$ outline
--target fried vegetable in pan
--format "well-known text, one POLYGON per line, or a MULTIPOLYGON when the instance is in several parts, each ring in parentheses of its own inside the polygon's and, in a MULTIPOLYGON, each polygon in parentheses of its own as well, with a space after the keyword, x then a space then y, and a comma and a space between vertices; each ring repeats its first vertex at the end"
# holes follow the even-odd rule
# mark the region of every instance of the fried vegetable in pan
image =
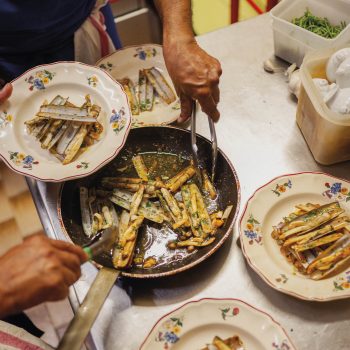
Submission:
POLYGON ((203 184, 203 189, 208 193, 209 193, 211 199, 213 200, 216 198, 217 194, 215 188, 212 183, 206 171, 204 170, 202 170, 203 184))
POLYGON ((204 202, 204 200, 201 193, 198 188, 196 184, 190 184, 190 189, 191 195, 193 192, 196 198, 197 208, 197 210, 201 226, 205 237, 209 234, 213 233, 213 228, 211 222, 211 220, 204 202))
MULTIPOLYGON (((137 213, 139 216, 143 216, 147 219, 154 222, 159 223, 163 223, 164 220, 168 220, 167 216, 164 213, 161 207, 155 203, 148 200, 148 199, 144 198, 141 202, 137 213)), ((109 198, 110 201, 120 207, 130 211, 132 199, 133 197, 133 193, 126 191, 115 189, 113 193, 109 198)))
POLYGON ((83 229, 85 234, 89 237, 92 235, 92 215, 93 215, 90 210, 89 200, 88 189, 85 187, 80 187, 80 205, 83 229))
POLYGON ((102 125, 97 121, 101 108, 97 105, 91 103, 90 95, 86 95, 84 104, 80 107, 78 107, 68 101, 68 99, 58 95, 49 103, 44 102, 34 118, 25 122, 28 132, 41 142, 41 147, 50 150, 51 153, 64 164, 68 164, 75 158, 79 151, 93 144, 100 136, 103 130, 102 125))
POLYGON ((128 268, 133 261, 145 268, 151 268, 159 262, 151 256, 146 257, 144 261, 140 256, 133 257, 139 229, 144 221, 148 220, 167 227, 166 233, 170 230, 177 235, 178 239, 167 243, 169 249, 186 249, 191 252, 211 244, 215 241, 216 230, 224 224, 232 210, 232 206, 228 206, 225 211, 209 212, 207 202, 212 203, 208 193, 200 190, 195 182, 195 171, 192 165, 186 166, 173 176, 174 171, 168 172, 166 166, 160 161, 149 158, 149 154, 136 154, 130 159, 134 168, 127 166, 121 168, 119 176, 109 176, 101 177, 98 189, 81 187, 80 193, 82 224, 85 233, 89 238, 115 221, 119 221, 119 238, 113 253, 113 263, 116 268, 121 269, 128 268), (121 213, 119 218, 117 212, 111 210, 110 205, 121 213), (163 178, 169 179, 165 184, 161 179, 163 178), (153 171, 148 170, 147 166, 151 167, 153 171), (116 220, 111 218, 116 215, 116 220), (159 173, 155 169, 161 169, 159 173))
POLYGON ((148 181, 148 170, 145 165, 145 164, 141 155, 137 155, 132 158, 133 163, 139 177, 144 181, 148 181))
POLYGON ((136 242, 138 230, 142 223, 144 219, 141 215, 135 219, 127 228, 126 230, 119 234, 119 238, 118 242, 116 246, 117 246, 118 251, 115 251, 115 254, 113 258, 113 262, 114 266, 118 269, 123 269, 128 267, 132 262, 134 249, 135 249, 136 242))
POLYGON ((322 205, 308 203, 304 205, 297 205, 295 211, 287 216, 284 221, 276 226, 272 232, 272 236, 281 247, 281 253, 302 273, 313 279, 321 279, 340 269, 350 263, 350 218, 346 215, 338 202, 322 205))
POLYGON ((145 187, 144 185, 140 185, 140 187, 138 191, 134 194, 130 207, 130 216, 132 217, 137 214, 140 204, 142 200, 145 187))
POLYGON ((191 165, 182 170, 182 171, 166 182, 166 186, 170 191, 174 193, 175 192, 184 184, 196 174, 196 171, 193 165, 191 165))

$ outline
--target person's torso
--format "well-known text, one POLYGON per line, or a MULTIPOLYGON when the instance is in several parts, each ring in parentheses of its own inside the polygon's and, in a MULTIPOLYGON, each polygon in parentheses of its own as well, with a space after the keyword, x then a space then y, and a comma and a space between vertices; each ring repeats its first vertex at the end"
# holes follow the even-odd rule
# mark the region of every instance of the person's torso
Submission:
POLYGON ((0 55, 21 54, 43 52, 59 46, 69 38, 71 38, 74 33, 81 25, 90 14, 95 4, 96 0, 0 0, 0 55))

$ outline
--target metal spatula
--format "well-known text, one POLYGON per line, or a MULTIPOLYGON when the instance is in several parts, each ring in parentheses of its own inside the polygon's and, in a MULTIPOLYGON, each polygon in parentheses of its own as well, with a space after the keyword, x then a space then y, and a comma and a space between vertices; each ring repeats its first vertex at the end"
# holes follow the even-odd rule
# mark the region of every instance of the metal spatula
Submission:
MULTIPOLYGON (((199 168, 198 153, 198 148, 196 142, 196 104, 198 104, 194 100, 192 109, 191 126, 191 140, 192 154, 194 165, 196 169, 197 176, 201 186, 202 184, 202 178, 201 173, 199 168)), ((209 127, 210 129, 212 153, 211 156, 211 180, 214 181, 215 175, 216 166, 217 158, 217 140, 215 126, 213 120, 208 116, 209 127)))

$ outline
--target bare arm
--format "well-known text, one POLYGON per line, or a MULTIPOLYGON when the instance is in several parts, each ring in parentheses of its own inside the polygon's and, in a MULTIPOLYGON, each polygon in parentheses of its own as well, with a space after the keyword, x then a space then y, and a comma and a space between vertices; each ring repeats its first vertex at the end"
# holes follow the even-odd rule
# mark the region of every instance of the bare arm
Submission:
POLYGON ((167 68, 177 90, 181 103, 181 115, 178 122, 182 122, 190 117, 192 109, 192 100, 198 100, 204 112, 211 117, 214 121, 218 120, 220 115, 217 109, 220 95, 219 88, 219 78, 222 72, 220 64, 218 60, 208 54, 197 45, 192 28, 191 0, 154 0, 163 21, 163 44, 164 56, 167 68))

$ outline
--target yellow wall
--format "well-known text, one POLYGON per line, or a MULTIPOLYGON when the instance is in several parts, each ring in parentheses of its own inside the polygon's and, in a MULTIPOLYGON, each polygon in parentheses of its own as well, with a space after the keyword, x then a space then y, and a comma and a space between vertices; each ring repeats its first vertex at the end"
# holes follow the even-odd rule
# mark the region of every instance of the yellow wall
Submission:
MULTIPOLYGON (((230 24, 230 8, 231 0, 192 0, 193 16, 193 23, 196 34, 201 34, 215 30, 230 24)), ((257 15, 253 8, 244 0, 240 0, 239 15, 239 20, 247 19, 257 15)), ((261 9, 265 9, 266 5, 266 0, 255 0, 255 2, 261 9)))

